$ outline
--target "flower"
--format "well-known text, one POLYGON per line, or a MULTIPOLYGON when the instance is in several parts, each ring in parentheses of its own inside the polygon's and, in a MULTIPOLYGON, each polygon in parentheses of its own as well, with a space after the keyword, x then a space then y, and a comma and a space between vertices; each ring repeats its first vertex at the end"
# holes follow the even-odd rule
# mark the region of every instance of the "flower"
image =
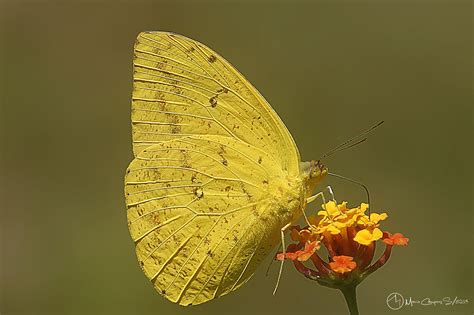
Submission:
POLYGON ((364 213, 368 208, 368 204, 362 203, 359 207, 351 209, 347 207, 347 202, 343 202, 338 205, 334 201, 330 201, 323 205, 322 206, 323 210, 318 211, 318 215, 322 219, 318 220, 317 229, 320 234, 321 233, 328 232, 334 235, 340 234, 343 229, 347 227, 352 226, 359 221, 359 224, 363 225, 365 221, 360 221, 363 219, 370 222, 370 219, 364 219, 364 213))
POLYGON ((403 236, 404 235, 400 233, 396 233, 392 235, 388 232, 386 232, 385 237, 383 240, 384 243, 390 246, 397 245, 402 246, 406 246, 408 243, 409 239, 403 236))
POLYGON ((331 269, 336 272, 339 273, 343 274, 344 273, 349 272, 355 269, 357 265, 356 262, 353 261, 353 257, 341 255, 342 256, 334 256, 333 258, 333 262, 329 263, 331 269))
POLYGON ((320 248, 320 242, 318 241, 315 241, 311 242, 306 242, 303 250, 298 250, 294 252, 280 253, 277 256, 277 260, 281 260, 288 259, 292 260, 305 261, 309 259, 314 253, 316 250, 320 248))
POLYGON ((358 231, 355 237, 354 236, 354 241, 358 242, 360 244, 365 246, 369 245, 373 242, 378 240, 382 238, 383 234, 381 230, 377 228, 373 228, 375 229, 365 229, 358 231))
POLYGON ((383 235, 382 231, 378 228, 379 222, 384 220, 388 217, 386 213, 379 214, 377 213, 371 213, 370 216, 363 215, 359 218, 357 223, 361 226, 365 228, 359 231, 358 231, 354 239, 358 243, 366 246, 377 240, 381 239, 383 235))
POLYGON ((319 239, 319 236, 310 229, 304 228, 306 229, 303 229, 298 226, 291 227, 291 231, 290 235, 292 240, 305 243, 309 241, 310 242, 314 241, 319 239))
POLYGON ((382 232, 381 223, 389 217, 386 213, 366 213, 370 206, 363 202, 357 207, 351 209, 346 201, 338 204, 333 200, 321 205, 322 209, 317 214, 308 217, 309 225, 304 227, 294 226, 290 228, 290 233, 293 243, 288 246, 285 252, 277 254, 277 260, 291 260, 298 272, 322 285, 339 289, 345 294, 355 294, 355 287, 368 276, 386 263, 390 257, 393 245, 406 246, 409 240, 401 233, 382 232), (385 246, 385 252, 373 263, 376 245, 380 239, 385 246), (318 254, 321 244, 325 247, 329 255, 327 260, 322 258, 323 255, 318 254), (310 260, 313 267, 307 266, 310 260))

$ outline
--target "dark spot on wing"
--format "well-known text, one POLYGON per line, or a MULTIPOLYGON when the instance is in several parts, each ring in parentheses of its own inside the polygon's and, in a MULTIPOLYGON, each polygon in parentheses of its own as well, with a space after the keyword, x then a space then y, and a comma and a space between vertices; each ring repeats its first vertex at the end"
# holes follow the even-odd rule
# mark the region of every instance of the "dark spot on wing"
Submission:
POLYGON ((225 155, 225 150, 224 146, 220 145, 219 150, 217 153, 218 153, 222 160, 221 161, 223 165, 227 166, 228 164, 227 158, 226 160, 224 153, 225 155))
POLYGON ((225 147, 222 145, 219 146, 219 151, 218 152, 220 155, 225 153, 226 151, 225 152, 225 147))
POLYGON ((181 126, 173 125, 171 127, 171 132, 172 134, 176 134, 181 132, 181 126))
POLYGON ((259 216, 258 209, 257 211, 257 207, 255 204, 252 208, 252 210, 254 214, 254 215, 259 216))
POLYGON ((156 214, 154 214, 152 218, 153 222, 157 225, 161 224, 160 216, 156 214))
POLYGON ((242 190, 246 195, 248 200, 250 201, 252 197, 252 196, 242 185, 242 190))
POLYGON ((199 187, 196 187, 192 189, 193 193, 196 197, 200 199, 203 198, 204 194, 203 190, 199 187))
POLYGON ((261 164, 262 163, 262 159, 261 155, 258 159, 258 163, 261 164))
POLYGON ((210 55, 208 59, 209 62, 213 63, 217 60, 216 56, 212 55, 210 55))
POLYGON ((181 126, 177 124, 181 121, 180 120, 177 116, 171 116, 170 119, 170 124, 171 122, 170 128, 170 132, 174 134, 180 133, 181 131, 181 126))
POLYGON ((209 102, 213 108, 217 106, 217 96, 214 96, 210 98, 209 101, 209 102))

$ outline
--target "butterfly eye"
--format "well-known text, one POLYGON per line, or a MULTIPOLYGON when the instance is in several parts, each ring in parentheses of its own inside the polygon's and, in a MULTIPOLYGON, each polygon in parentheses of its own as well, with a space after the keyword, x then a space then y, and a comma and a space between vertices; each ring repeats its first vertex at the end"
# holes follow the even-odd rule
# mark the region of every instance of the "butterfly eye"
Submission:
POLYGON ((311 161, 311 166, 309 174, 311 179, 315 179, 318 181, 319 181, 327 175, 328 171, 326 167, 318 160, 319 161, 311 161))
POLYGON ((312 160, 310 166, 310 177, 312 178, 317 177, 320 172, 320 162, 318 161, 312 160))

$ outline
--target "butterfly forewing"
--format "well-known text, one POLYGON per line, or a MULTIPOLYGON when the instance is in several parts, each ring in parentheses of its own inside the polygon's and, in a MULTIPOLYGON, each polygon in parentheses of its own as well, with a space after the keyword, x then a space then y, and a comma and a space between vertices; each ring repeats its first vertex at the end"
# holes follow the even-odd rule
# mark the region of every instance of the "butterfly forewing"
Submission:
POLYGON ((276 156, 280 160, 281 166, 294 175, 298 172, 299 155, 296 145, 282 121, 259 93, 233 66, 211 49, 200 43, 179 35, 162 32, 145 32, 139 34, 135 45, 134 56, 134 83, 132 107, 132 119, 134 152, 138 153, 148 146, 158 142, 192 134, 229 136, 264 150, 276 156))

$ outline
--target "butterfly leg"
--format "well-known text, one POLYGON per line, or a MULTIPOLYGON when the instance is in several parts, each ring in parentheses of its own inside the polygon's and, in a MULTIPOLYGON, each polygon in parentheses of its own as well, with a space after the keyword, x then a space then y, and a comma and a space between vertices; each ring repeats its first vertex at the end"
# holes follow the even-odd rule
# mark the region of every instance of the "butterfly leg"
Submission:
POLYGON ((337 204, 333 190, 331 186, 330 185, 325 188, 329 191, 329 192, 332 198, 333 199, 331 200, 337 204))
MULTIPOLYGON (((323 209, 325 209, 325 205, 326 203, 323 191, 322 191, 318 193, 317 194, 307 198, 306 200, 306 204, 308 204, 314 201, 319 197, 321 197, 323 201, 323 209)), ((309 221, 304 208, 303 207, 302 211, 304 218, 307 224, 307 225, 311 227, 312 225, 309 221)))
POLYGON ((320 192, 314 195, 309 197, 306 199, 306 203, 308 204, 314 201, 319 197, 321 197, 321 200, 322 198, 324 204, 326 203, 323 191, 320 192))
MULTIPOLYGON (((324 190, 314 195, 309 197, 306 199, 306 203, 308 204, 314 201, 319 197, 323 200, 323 208, 325 211, 326 200, 324 194, 324 190)), ((330 186, 328 186, 324 189, 327 190, 331 196, 333 202, 337 204, 332 187, 330 186)), ((307 216, 304 209, 303 210, 303 214, 306 221, 309 226, 311 226, 311 225, 308 220, 307 216)))
MULTIPOLYGON (((324 195, 324 190, 314 195, 307 198, 306 201, 307 204, 312 202, 316 200, 319 197, 321 197, 324 203, 326 203, 324 195)), ((326 191, 327 189, 332 198, 332 201, 336 202, 335 197, 333 190, 331 186, 327 186, 325 189, 326 191)))
MULTIPOLYGON (((284 236, 285 238, 284 232, 291 226, 291 222, 282 227, 281 230, 281 243, 283 251, 283 256, 286 256, 286 248, 285 241, 284 236)), ((285 260, 284 258, 281 262, 278 276, 277 280, 273 293, 274 296, 278 288, 281 276, 283 269, 283 265, 285 260)))
MULTIPOLYGON (((265 276, 268 276, 269 272, 270 269, 275 259, 271 259, 268 265, 265 276)), ((282 245, 281 242, 277 249, 274 255, 271 256, 275 258, 279 252, 281 248, 282 245)))

